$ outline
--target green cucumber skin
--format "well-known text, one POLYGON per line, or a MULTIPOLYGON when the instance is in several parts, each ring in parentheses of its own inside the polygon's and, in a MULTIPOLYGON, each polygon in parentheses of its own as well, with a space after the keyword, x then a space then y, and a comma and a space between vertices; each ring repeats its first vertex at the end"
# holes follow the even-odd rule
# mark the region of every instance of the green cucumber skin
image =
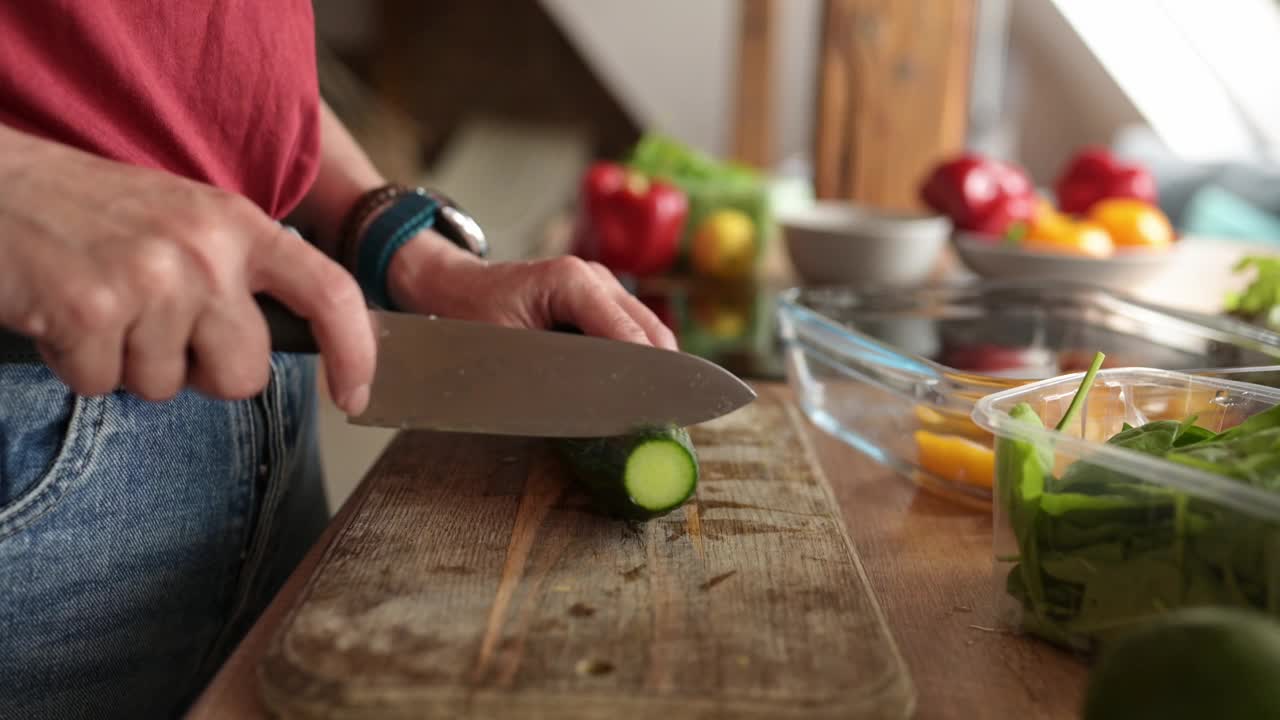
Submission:
POLYGON ((553 442, 557 452, 568 464, 576 481, 584 487, 601 510, 616 517, 632 520, 647 520, 663 516, 682 506, 694 495, 700 474, 696 453, 688 433, 683 427, 645 429, 624 436, 580 439, 560 439, 553 442), (694 468, 694 480, 685 496, 669 507, 657 509, 647 508, 634 502, 626 489, 624 482, 625 468, 633 450, 640 445, 655 439, 677 443, 688 452, 694 468))

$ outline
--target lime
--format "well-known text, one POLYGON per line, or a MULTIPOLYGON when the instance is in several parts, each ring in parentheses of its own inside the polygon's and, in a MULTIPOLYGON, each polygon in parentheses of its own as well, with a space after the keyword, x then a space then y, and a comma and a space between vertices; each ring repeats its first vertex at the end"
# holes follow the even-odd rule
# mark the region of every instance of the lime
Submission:
POLYGON ((1133 629, 1104 650, 1090 677, 1083 713, 1084 720, 1146 720, 1262 720, 1280 717, 1280 622, 1257 611, 1223 608, 1197 608, 1174 611, 1133 629))

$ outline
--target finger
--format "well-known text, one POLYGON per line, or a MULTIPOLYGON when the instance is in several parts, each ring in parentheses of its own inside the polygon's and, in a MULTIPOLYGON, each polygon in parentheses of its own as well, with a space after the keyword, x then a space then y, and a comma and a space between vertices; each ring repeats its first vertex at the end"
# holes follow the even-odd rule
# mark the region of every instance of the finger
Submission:
POLYGON ((220 399, 242 399, 251 397, 260 392, 268 383, 270 366, 270 344, 265 320, 250 295, 244 293, 219 303, 209 305, 195 320, 190 336, 191 363, 187 379, 191 386, 208 396, 220 399))
POLYGON ((553 284, 548 296, 549 306, 554 322, 569 323, 575 325, 586 334, 641 344, 649 344, 649 339, 644 330, 622 307, 615 299, 598 276, 585 262, 572 257, 559 265, 560 278, 553 284))
POLYGON ((4 274, 0 281, 0 327, 7 328, 32 338, 43 338, 48 331, 50 318, 46 308, 42 308, 40 287, 48 287, 48 278, 38 276, 28 270, 31 263, 27 256, 31 250, 30 246, 9 247, 7 243, 0 250, 0 255, 9 259, 3 268, 4 274), (23 268, 21 272, 14 268, 23 268))
POLYGON ((129 300, 101 281, 99 272, 83 257, 33 252, 30 245, 3 248, 12 263, 2 264, 7 272, 0 284, 0 324, 31 338, 48 367, 75 392, 82 395, 98 395, 114 391, 120 383, 123 329, 129 318, 129 300))
POLYGON ((199 306, 199 298, 203 298, 207 289, 202 283, 198 274, 189 272, 189 261, 175 244, 157 241, 136 245, 127 266, 131 283, 142 303, 138 316, 126 332, 122 373, 125 387, 134 394, 151 401, 167 400, 177 394, 185 383, 187 372, 187 349, 199 306))
POLYGON ((155 401, 166 400, 176 395, 187 381, 187 350, 195 322, 195 315, 186 304, 178 298, 166 298, 166 300, 151 302, 126 336, 123 375, 124 385, 130 392, 145 399, 155 401))
POLYGON ((106 394, 120 387, 125 325, 130 314, 122 296, 104 286, 92 286, 76 288, 61 285, 52 287, 41 305, 50 309, 44 330, 36 339, 39 351, 50 369, 77 394, 89 396, 106 394))
POLYGON ((627 291, 617 279, 615 275, 604 266, 594 262, 589 264, 622 308, 644 331, 650 343, 659 348, 671 350, 677 350, 677 341, 670 329, 642 302, 627 291))
POLYGON ((274 296, 300 316, 308 320, 323 356, 329 386, 338 405, 349 414, 356 415, 365 410, 376 362, 376 343, 370 316, 358 285, 347 271, 300 237, 281 228, 269 234, 255 246, 252 262, 251 286, 254 292, 264 291, 274 296))
POLYGON ((618 302, 637 324, 643 329, 651 343, 656 347, 668 350, 678 350, 677 341, 673 333, 643 302, 623 290, 618 296, 618 302))

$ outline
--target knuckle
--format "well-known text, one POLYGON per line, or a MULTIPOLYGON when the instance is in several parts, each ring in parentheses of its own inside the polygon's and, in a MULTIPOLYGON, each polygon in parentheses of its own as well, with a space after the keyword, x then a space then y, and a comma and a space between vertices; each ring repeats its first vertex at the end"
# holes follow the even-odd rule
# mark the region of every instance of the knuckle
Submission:
POLYGON ((183 252, 173 244, 157 240, 144 243, 134 254, 131 260, 131 272, 138 287, 148 294, 173 294, 182 287, 183 252))
POLYGON ((71 330, 77 332, 106 330, 121 323, 123 312, 123 301, 118 292, 105 285, 90 285, 77 288, 68 288, 65 306, 65 319, 71 330))
POLYGON ((552 269, 561 281, 581 280, 595 276, 588 262, 576 256, 566 255, 553 260, 552 269))

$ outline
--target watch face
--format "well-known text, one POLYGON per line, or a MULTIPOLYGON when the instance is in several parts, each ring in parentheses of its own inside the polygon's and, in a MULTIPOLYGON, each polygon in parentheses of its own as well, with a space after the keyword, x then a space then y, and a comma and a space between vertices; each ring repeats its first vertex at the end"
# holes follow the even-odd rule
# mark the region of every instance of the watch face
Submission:
POLYGON ((484 257, 487 253, 487 242, 482 230, 476 221, 454 205, 448 204, 443 204, 439 212, 439 216, 444 222, 441 231, 452 240, 477 256, 484 257))
POLYGON ((488 248, 486 238, 479 224, 450 198, 442 193, 433 190, 417 189, 419 193, 429 196, 436 201, 439 207, 437 214, 436 231, 469 252, 480 257, 486 257, 488 248))

